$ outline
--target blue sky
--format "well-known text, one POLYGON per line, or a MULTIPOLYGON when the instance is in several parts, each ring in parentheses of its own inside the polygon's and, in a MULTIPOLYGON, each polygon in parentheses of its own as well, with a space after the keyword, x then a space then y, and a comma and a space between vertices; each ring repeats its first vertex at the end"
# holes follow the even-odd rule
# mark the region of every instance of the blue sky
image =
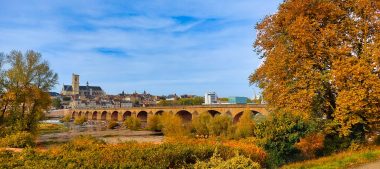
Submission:
POLYGON ((259 66, 261 62, 253 50, 252 46, 256 33, 254 27, 264 16, 274 13, 282 0, 179 0, 109 0, 105 1, 97 0, 46 0, 10 1, 0 0, 0 52, 8 53, 14 49, 24 51, 31 49, 40 52, 59 76, 59 84, 54 90, 59 92, 63 84, 71 84, 71 73, 80 74, 80 81, 83 86, 88 80, 91 85, 100 85, 108 94, 117 94, 124 90, 126 93, 147 91, 155 95, 170 94, 174 93, 203 95, 206 91, 215 91, 220 96, 244 96, 251 97, 260 90, 253 86, 249 86, 248 79, 249 74, 259 66))

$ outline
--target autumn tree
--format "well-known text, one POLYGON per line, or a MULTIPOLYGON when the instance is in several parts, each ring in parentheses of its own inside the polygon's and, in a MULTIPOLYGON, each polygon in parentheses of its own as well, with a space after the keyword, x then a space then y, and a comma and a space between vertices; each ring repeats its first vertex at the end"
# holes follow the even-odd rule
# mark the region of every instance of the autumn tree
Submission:
POLYGON ((2 67, 0 75, 0 104, 1 108, 0 117, 0 136, 8 133, 19 131, 25 131, 34 132, 38 122, 43 116, 43 112, 47 110, 51 105, 51 101, 48 92, 57 82, 57 74, 53 73, 46 61, 41 60, 41 54, 33 51, 27 51, 24 55, 19 51, 12 51, 7 56, 3 55, 1 57, 1 65, 2 67), (4 69, 3 67, 7 67, 9 69, 4 69))
POLYGON ((272 111, 290 112, 308 117, 324 117, 334 122, 336 131, 342 136, 352 136, 361 132, 361 139, 364 132, 373 130, 374 123, 380 119, 380 1, 376 0, 285 0, 279 7, 278 12, 263 19, 256 27, 258 34, 254 47, 263 60, 263 64, 250 76, 250 82, 257 85, 263 89, 263 96, 272 111))

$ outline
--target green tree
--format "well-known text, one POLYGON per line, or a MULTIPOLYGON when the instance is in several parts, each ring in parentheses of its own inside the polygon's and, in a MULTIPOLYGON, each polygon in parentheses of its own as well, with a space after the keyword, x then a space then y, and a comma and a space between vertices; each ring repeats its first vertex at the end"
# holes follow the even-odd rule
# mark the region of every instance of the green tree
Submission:
POLYGON ((250 77, 250 82, 256 84, 263 89, 263 95, 271 111, 279 110, 299 114, 309 117, 324 117, 334 122, 339 135, 362 138, 364 132, 373 130, 373 123, 380 120, 380 15, 380 1, 374 0, 335 0, 331 1, 311 0, 286 0, 280 6, 278 12, 265 18, 262 22, 257 25, 258 35, 254 45, 255 49, 265 61, 250 77))
POLYGON ((61 99, 57 98, 56 98, 52 100, 52 106, 57 109, 60 109, 61 107, 61 99))
POLYGON ((47 110, 51 106, 51 101, 48 92, 57 82, 58 75, 52 71, 46 61, 41 60, 41 54, 33 51, 27 51, 24 55, 19 51, 12 51, 7 56, 1 55, 0 66, 6 63, 10 67, 7 69, 1 69, 0 78, 0 85, 1 99, 0 104, 1 108, 0 117, 0 136, 9 133, 19 131, 26 131, 33 132, 36 130, 38 121, 43 117, 43 112, 47 110))

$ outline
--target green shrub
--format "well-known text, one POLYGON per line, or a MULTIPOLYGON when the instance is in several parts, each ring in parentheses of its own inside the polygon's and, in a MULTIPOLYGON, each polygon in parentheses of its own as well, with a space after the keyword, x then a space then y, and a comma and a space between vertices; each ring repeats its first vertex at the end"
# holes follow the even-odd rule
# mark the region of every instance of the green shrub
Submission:
POLYGON ((321 153, 321 155, 330 155, 330 154, 339 152, 348 148, 349 148, 352 142, 352 140, 348 137, 343 137, 338 135, 340 134, 336 133, 329 133, 331 134, 326 134, 324 141, 324 148, 321 153))
POLYGON ((112 121, 108 121, 107 128, 110 129, 114 129, 118 127, 120 125, 114 120, 110 120, 112 121))
POLYGON ((129 129, 132 130, 137 130, 141 128, 141 123, 140 119, 134 116, 130 116, 132 117, 128 117, 124 122, 124 126, 129 129))
POLYGON ((158 115, 151 115, 153 116, 149 116, 147 120, 147 128, 148 130, 157 131, 161 131, 162 127, 160 120, 160 116, 158 115))
POLYGON ((202 113, 198 116, 193 118, 192 122, 193 132, 198 136, 208 136, 210 134, 208 128, 208 126, 212 118, 212 116, 207 112, 203 112, 205 113, 202 113))
POLYGON ((75 117, 74 122, 75 125, 81 125, 85 122, 87 121, 85 117, 83 116, 78 116, 80 117, 75 117))
POLYGON ((228 132, 232 125, 232 120, 229 116, 223 115, 217 115, 212 118, 208 126, 208 128, 211 134, 215 136, 227 136, 228 134, 228 132))
POLYGON ((275 167, 285 163, 286 162, 294 161, 299 152, 294 144, 297 142, 307 134, 314 131, 316 127, 314 122, 310 120, 305 119, 299 115, 294 115, 290 113, 285 113, 279 112, 277 113, 272 113, 267 119, 260 122, 256 124, 255 134, 259 141, 259 145, 263 147, 267 152, 269 156, 267 164, 272 167, 275 167))
POLYGON ((71 115, 66 115, 61 119, 59 120, 62 122, 70 122, 71 120, 71 115))
POLYGON ((35 144, 35 137, 31 133, 24 131, 20 131, 22 132, 17 132, 13 134, 7 135, 6 137, 2 138, 0 138, 0 147, 4 147, 19 148, 23 148, 29 146, 34 146, 35 144))
POLYGON ((190 134, 190 128, 184 124, 183 125, 182 119, 178 116, 174 115, 170 113, 163 113, 162 117, 161 118, 162 128, 162 132, 163 132, 165 136, 177 137, 178 136, 186 136, 190 134))

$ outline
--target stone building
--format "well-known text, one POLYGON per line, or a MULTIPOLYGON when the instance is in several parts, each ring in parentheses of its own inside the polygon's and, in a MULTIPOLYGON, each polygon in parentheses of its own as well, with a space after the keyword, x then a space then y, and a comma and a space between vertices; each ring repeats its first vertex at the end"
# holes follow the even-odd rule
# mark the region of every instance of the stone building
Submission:
POLYGON ((82 98, 92 98, 104 96, 105 94, 101 87, 97 86, 90 86, 88 82, 87 82, 86 86, 80 86, 79 79, 79 75, 73 74, 72 77, 72 85, 63 85, 62 92, 61 90, 61 95, 66 96, 78 96, 82 98))

